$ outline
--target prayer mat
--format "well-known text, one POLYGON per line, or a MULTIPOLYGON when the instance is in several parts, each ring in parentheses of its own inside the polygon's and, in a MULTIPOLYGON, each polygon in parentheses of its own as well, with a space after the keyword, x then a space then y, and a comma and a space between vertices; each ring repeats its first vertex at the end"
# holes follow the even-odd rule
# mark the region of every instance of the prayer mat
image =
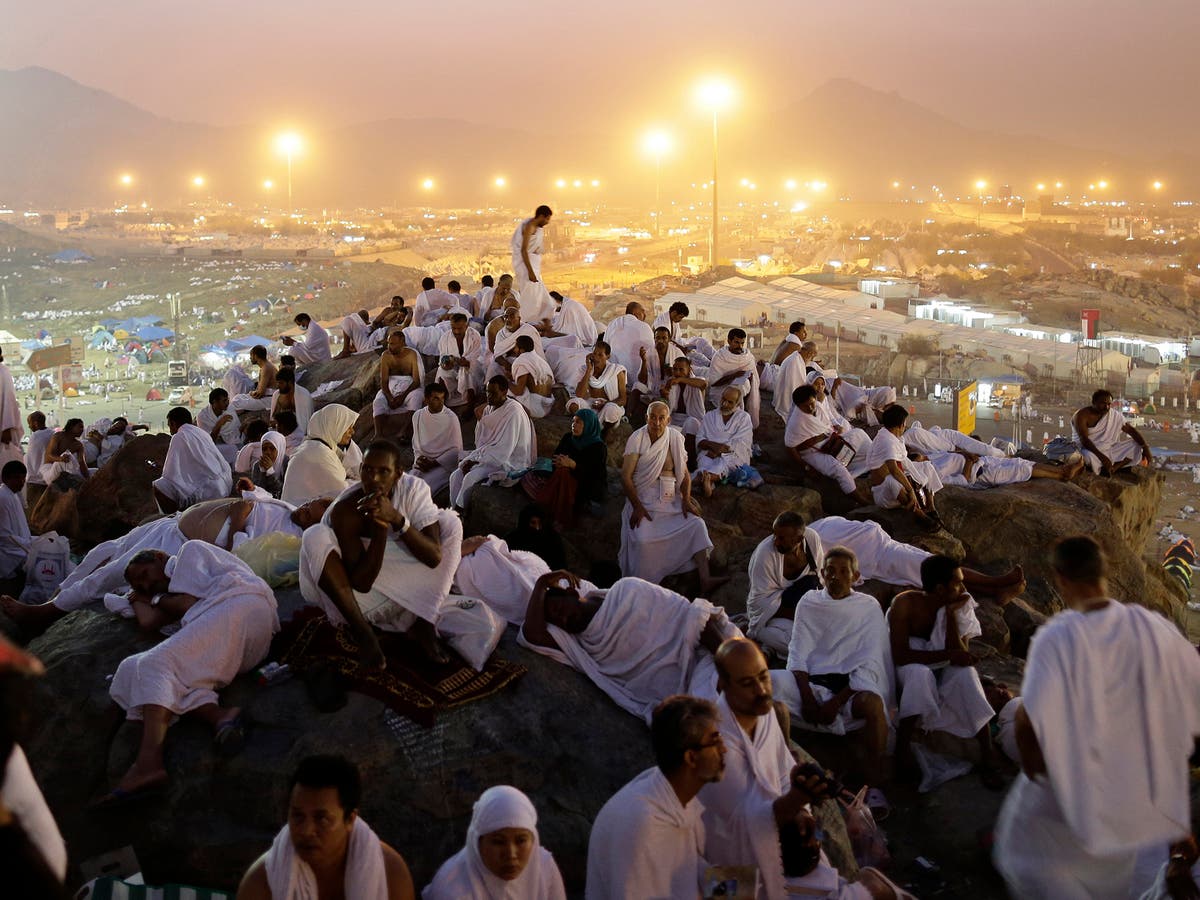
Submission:
POLYGON ((333 626, 319 610, 310 608, 299 611, 275 638, 272 657, 301 675, 315 665, 336 672, 342 679, 346 688, 378 699, 397 713, 408 717, 426 728, 432 727, 438 712, 487 697, 498 692, 527 673, 525 666, 492 655, 482 672, 476 672, 447 647, 453 661, 444 665, 437 665, 425 659, 412 642, 400 633, 376 632, 387 663, 385 670, 363 670, 358 659, 359 648, 348 626, 333 626))

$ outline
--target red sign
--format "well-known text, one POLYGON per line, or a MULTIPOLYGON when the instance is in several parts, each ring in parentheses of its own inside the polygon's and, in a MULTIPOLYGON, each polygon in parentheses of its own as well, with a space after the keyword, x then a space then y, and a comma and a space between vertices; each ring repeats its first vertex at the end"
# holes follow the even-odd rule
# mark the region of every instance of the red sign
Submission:
POLYGON ((1096 309, 1083 309, 1081 312, 1081 326, 1084 339, 1089 340, 1094 340, 1098 338, 1098 329, 1100 314, 1100 310, 1096 309))

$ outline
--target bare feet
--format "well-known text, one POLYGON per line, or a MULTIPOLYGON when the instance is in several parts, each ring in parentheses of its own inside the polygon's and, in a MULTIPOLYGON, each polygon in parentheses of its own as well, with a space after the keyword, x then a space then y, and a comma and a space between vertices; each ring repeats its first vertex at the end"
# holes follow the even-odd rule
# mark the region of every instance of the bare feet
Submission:
POLYGON ((437 665, 444 665, 451 662, 452 658, 437 635, 433 625, 422 619, 418 619, 417 623, 410 628, 408 633, 410 637, 416 641, 421 651, 429 661, 437 665))
POLYGON ((111 795, 141 793, 160 786, 166 783, 168 779, 168 774, 163 766, 155 766, 141 769, 136 762, 122 777, 114 788, 111 795))
POLYGON ((24 604, 9 595, 2 595, 0 599, 0 611, 10 618, 25 632, 34 635, 39 634, 56 621, 66 615, 66 612, 55 606, 50 602, 34 605, 24 604))
POLYGON ((374 631, 370 630, 366 633, 356 635, 356 640, 359 645, 359 662, 362 667, 368 670, 382 670, 386 668, 386 659, 374 631))
POLYGON ((712 475, 706 472, 702 475, 703 481, 703 493, 706 498, 711 498, 714 491, 714 479, 712 475))
POLYGON ((1060 477, 1063 482, 1073 482, 1078 475, 1082 472, 1085 466, 1084 462, 1081 458, 1069 463, 1062 468, 1060 477))

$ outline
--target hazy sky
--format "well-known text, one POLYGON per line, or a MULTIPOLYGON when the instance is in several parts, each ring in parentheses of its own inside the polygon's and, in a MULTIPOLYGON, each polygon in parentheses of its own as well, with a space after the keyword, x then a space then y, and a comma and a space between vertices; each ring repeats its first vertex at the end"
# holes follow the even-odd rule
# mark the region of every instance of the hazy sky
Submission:
POLYGON ((0 39, 0 69, 42 65, 164 116, 216 124, 344 123, 388 117, 437 116, 488 122, 498 118, 547 130, 637 129, 656 120, 691 115, 689 88, 703 73, 723 72, 740 85, 739 112, 764 112, 785 106, 831 77, 845 77, 901 94, 968 125, 1005 131, 1037 133, 1083 146, 1159 155, 1189 138, 1198 138, 1193 87, 1200 82, 1200 55, 1193 52, 1200 11, 1196 0, 866 0, 851 4, 797 0, 607 0, 603 3, 472 0, 339 0, 209 0, 189 4, 171 0, 59 0, 53 3, 7 2, 0 39))

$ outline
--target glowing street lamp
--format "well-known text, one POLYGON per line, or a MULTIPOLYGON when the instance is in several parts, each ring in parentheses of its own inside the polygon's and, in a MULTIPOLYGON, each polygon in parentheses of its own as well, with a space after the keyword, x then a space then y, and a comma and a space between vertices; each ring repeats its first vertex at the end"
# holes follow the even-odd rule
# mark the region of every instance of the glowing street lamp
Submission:
POLYGON ((204 187, 206 183, 206 179, 201 175, 195 175, 191 180, 192 185, 195 187, 200 188, 204 187))
POLYGON ((578 188, 582 187, 583 183, 581 179, 575 179, 572 183, 572 187, 578 188))
POLYGON ((974 183, 978 193, 978 200, 979 202, 977 214, 977 228, 980 228, 984 201, 983 191, 987 188, 987 182, 981 178, 974 183))
POLYGON ((264 190, 269 191, 273 190, 274 184, 271 179, 266 179, 262 182, 262 186, 264 190))
POLYGON ((1044 193, 1046 189, 1045 183, 1039 183, 1036 185, 1036 189, 1039 193, 1044 193))
POLYGON ((1156 192, 1162 190, 1165 184, 1160 180, 1156 180, 1152 183, 1152 187, 1156 192))
POLYGON ((134 180, 132 174, 126 173, 120 176, 119 180, 122 185, 126 187, 131 186, 134 180))
POLYGON ((1108 188, 1109 184, 1107 180, 1101 180, 1097 182, 1097 187, 1101 190, 1105 190, 1108 188))
POLYGON ((555 181, 556 188, 563 189, 567 186, 567 180, 560 178, 555 181))
POLYGON ((664 154, 670 151, 672 144, 671 138, 665 131, 655 130, 646 134, 643 141, 643 145, 646 152, 654 157, 656 166, 655 223, 655 236, 660 235, 661 205, 661 161, 664 154))
POLYGON ((502 176, 497 176, 494 180, 494 186, 499 189, 505 188, 507 184, 506 178, 502 176))
POLYGON ((433 178, 427 177, 421 182, 421 186, 423 190, 428 191, 432 191, 435 186, 435 182, 433 178))
POLYGON ((713 120, 713 162, 712 193, 712 225, 710 245, 710 268, 715 268, 718 260, 718 241, 719 219, 718 194, 718 114, 729 106, 733 99, 733 88, 729 83, 718 79, 710 79, 700 84, 696 90, 696 99, 702 107, 712 112, 713 120))
POLYGON ((785 182, 785 189, 789 191, 794 191, 797 187, 797 181, 794 179, 787 179, 785 182))
POLYGON ((820 193, 825 190, 828 186, 827 182, 820 180, 814 180, 809 185, 812 191, 820 193))
POLYGON ((289 215, 294 214, 292 182, 292 161, 293 155, 299 152, 302 146, 302 141, 299 135, 293 132, 286 132, 276 136, 276 149, 287 157, 287 184, 289 215))

